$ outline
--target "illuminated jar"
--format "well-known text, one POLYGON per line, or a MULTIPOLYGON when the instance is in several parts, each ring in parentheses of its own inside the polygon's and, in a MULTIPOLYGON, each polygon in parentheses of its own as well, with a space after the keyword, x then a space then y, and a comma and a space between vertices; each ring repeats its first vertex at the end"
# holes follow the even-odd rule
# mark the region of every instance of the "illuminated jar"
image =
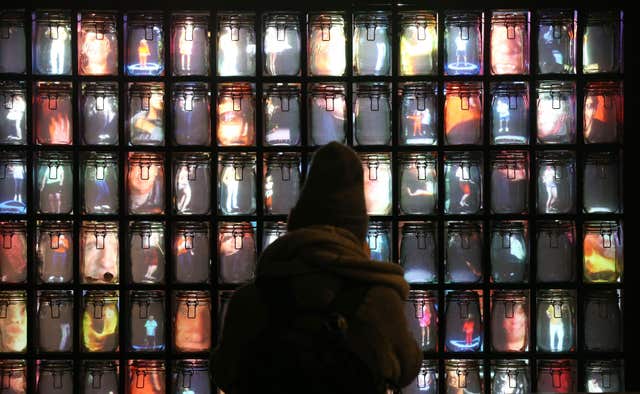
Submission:
POLYGON ((491 61, 491 75, 514 74, 529 74, 529 11, 523 11, 507 10, 505 11, 496 11, 492 12, 491 21, 491 41, 490 45, 491 61))
POLYGON ((444 124, 446 145, 480 145, 483 141, 483 92, 482 83, 476 82, 451 82, 445 84, 444 124))
POLYGON ((128 210, 129 214, 163 214, 165 207, 165 185, 164 158, 162 153, 138 152, 130 152, 127 165, 127 196, 128 210))
POLYGON ((0 393, 7 394, 27 394, 27 366, 25 360, 2 359, 0 362, 0 378, 1 380, 0 393))
POLYGON ((26 36, 25 31, 24 16, 23 12, 8 11, 4 10, 0 13, 0 73, 9 73, 24 74, 26 71, 26 36))
POLYGON ((158 222, 136 221, 129 224, 128 244, 130 275, 131 283, 164 283, 165 277, 165 228, 164 223, 158 222))
POLYGON ((118 39, 116 17, 116 13, 102 12, 97 13, 91 12, 82 12, 78 32, 78 67, 80 75, 118 75, 118 39))
POLYGON ((482 350, 483 335, 482 316, 479 294, 476 291, 464 290, 462 291, 451 291, 447 293, 446 298, 445 325, 446 329, 445 336, 445 350, 451 352, 478 352, 482 350))
POLYGON ((531 392, 531 388, 529 367, 526 360, 496 360, 492 366, 491 391, 492 394, 510 393, 513 394, 525 394, 531 392))
POLYGON ((209 28, 208 21, 209 15, 206 11, 202 13, 173 13, 171 17, 171 51, 172 67, 171 71, 173 75, 182 76, 194 75, 205 76, 209 74, 209 28))
POLYGON ((529 261, 529 239, 526 221, 499 221, 494 223, 492 228, 490 256, 491 264, 492 278, 495 283, 524 283, 528 282, 529 261))
POLYGON ((445 393, 450 394, 454 394, 462 392, 468 394, 481 394, 483 391, 483 385, 480 373, 481 366, 479 360, 456 360, 445 360, 445 381, 447 385, 445 389, 445 393))
POLYGON ((617 290, 598 290, 587 293, 584 303, 584 323, 582 328, 584 333, 584 344, 585 350, 592 351, 618 351, 622 350, 623 318, 620 305, 620 298, 617 290))
POLYGON ((0 283, 25 283, 27 280, 27 224, 23 221, 12 221, 10 222, 0 221, 0 234, 2 237, 1 242, 2 246, 0 249, 0 283))
POLYGON ((55 75, 71 75, 72 71, 72 59, 71 42, 72 36, 71 29, 71 16, 69 12, 53 11, 39 11, 35 13, 33 44, 34 48, 33 53, 33 68, 34 74, 55 75))
POLYGON ((83 352, 114 352, 119 350, 119 339, 119 300, 118 291, 108 290, 110 291, 90 290, 84 293, 83 301, 81 339, 83 352))
POLYGON ((37 204, 36 209, 40 213, 68 214, 72 212, 73 204, 73 186, 72 163, 72 155, 68 152, 39 152, 36 161, 37 175, 35 188, 35 192, 37 204))
POLYGON ((209 362, 206 360, 179 360, 175 362, 175 369, 173 375, 173 389, 172 393, 179 394, 200 394, 211 393, 213 392, 211 379, 209 373, 209 362))
POLYGON ((583 185, 583 210, 587 213, 620 213, 622 200, 620 180, 619 157, 615 152, 593 152, 587 154, 584 162, 583 185))
POLYGON ((160 360, 133 360, 129 362, 129 373, 126 392, 128 394, 161 394, 166 393, 165 372, 165 362, 160 360))
POLYGON ((300 155, 295 153, 275 153, 266 155, 265 160, 265 173, 263 189, 264 203, 264 214, 287 215, 298 199, 300 187, 300 155))
POLYGON ((434 214, 437 208, 437 188, 438 188, 436 155, 433 153, 402 153, 400 156, 400 209, 403 214, 434 214))
POLYGON ((588 82, 585 87, 584 108, 584 119, 583 130, 585 143, 615 143, 621 140, 624 124, 623 115, 624 111, 623 94, 623 88, 621 83, 617 82, 588 82))
POLYGON ((566 81, 543 81, 538 83, 536 92, 537 98, 537 142, 540 144, 573 144, 576 140, 576 88, 574 82, 566 81))
POLYGON ((587 15, 586 22, 584 29, 582 46, 583 56, 583 73, 592 73, 622 72, 622 56, 623 52, 622 45, 623 38, 622 29, 622 12, 618 11, 602 11, 598 12, 592 12, 587 15))
POLYGON ((537 350, 543 352, 567 352, 575 350, 576 332, 576 302, 575 297, 570 290, 554 289, 552 290, 538 290, 537 299, 537 313, 536 326, 537 350))
POLYGON ((481 212, 483 208, 483 197, 482 193, 483 181, 482 152, 447 152, 445 155, 444 166, 445 188, 445 203, 444 212, 447 214, 477 214, 481 212))
POLYGON ((378 11, 374 12, 357 12, 354 17, 353 40, 353 75, 391 75, 391 25, 388 13, 378 11))
POLYGON ((119 141, 119 134, 118 130, 119 118, 119 92, 117 83, 111 82, 91 82, 82 84, 80 103, 80 133, 83 145, 118 145, 119 141))
POLYGON ((96 284, 115 284, 119 283, 119 243, 118 226, 117 222, 108 222, 86 221, 81 224, 80 255, 80 267, 81 283, 96 284))
POLYGON ((27 297, 26 291, 20 290, 15 290, 11 291, 0 291, 0 353, 24 353, 27 349, 27 297))
POLYGON ((383 83, 360 83, 354 85, 355 91, 355 98, 353 107, 354 127, 354 143, 358 145, 389 145, 391 141, 391 100, 389 86, 383 83))
POLYGON ((37 349, 42 352, 73 352, 74 307, 74 303, 73 292, 68 290, 40 291, 38 295, 37 318, 37 349))
POLYGON ((131 350, 148 352, 151 351, 161 351, 165 349, 165 315, 164 292, 155 290, 151 291, 132 291, 130 294, 130 328, 129 335, 130 341, 129 345, 131 350))
POLYGON ((409 330, 422 351, 437 351, 438 343, 438 328, 437 297, 435 291, 415 290, 411 290, 408 301, 405 301, 405 315, 408 325, 409 330))
POLYGON ((207 83, 190 82, 186 83, 177 83, 172 86, 172 134, 174 145, 203 145, 207 146, 211 144, 210 98, 209 87, 207 83))
POLYGON ((524 151, 492 152, 491 169, 491 212, 501 214, 523 214, 527 213, 529 204, 529 163, 528 152, 524 151))
POLYGON ((301 102, 301 93, 299 84, 271 84, 265 86, 263 95, 264 135, 263 145, 268 146, 277 146, 281 145, 292 146, 299 146, 301 143, 301 116, 300 112, 301 102))
POLYGON ((537 153, 537 213, 549 214, 574 213, 576 204, 576 181, 575 156, 573 152, 565 151, 543 151, 537 153))
POLYGON ((308 19, 308 74, 311 76, 344 76, 346 69, 346 41, 345 22, 344 15, 339 12, 327 12, 319 14, 309 14, 308 19))
POLYGON ((404 269, 404 276, 406 281, 411 284, 418 283, 435 283, 438 281, 437 238, 436 227, 434 223, 430 222, 422 222, 418 223, 406 223, 402 225, 400 245, 400 264, 404 269))
POLYGON ((165 132, 164 111, 164 84, 160 82, 145 82, 143 83, 130 83, 128 88, 127 119, 126 126, 129 145, 133 145, 160 146, 164 145, 165 132))
POLYGON ((225 283, 238 284, 247 282, 254 277, 256 263, 257 259, 256 244, 254 229, 251 223, 245 222, 231 223, 233 222, 224 222, 219 224, 218 237, 218 249, 219 283, 225 283))
POLYGON ((391 153, 363 153, 359 155, 363 165, 364 177, 364 187, 366 207, 368 215, 390 215, 392 207, 392 184, 391 157, 391 153))
POLYGON ((82 158, 81 164, 82 172, 82 211, 86 214, 117 214, 119 211, 119 158, 117 153, 105 152, 91 152, 82 158))
POLYGON ((195 152, 189 153, 175 154, 173 158, 173 195, 172 197, 174 212, 180 215, 203 214, 208 214, 211 210, 211 178, 212 174, 210 154, 206 153, 195 152))
POLYGON ((173 326, 173 334, 175 350, 179 352, 207 352, 211 350, 211 315, 210 294, 206 291, 177 291, 175 298, 173 326))
POLYGON ((255 214, 256 210, 256 200, 255 196, 256 182, 256 159, 254 154, 237 153, 235 154, 223 154, 219 155, 218 172, 218 210, 220 214, 227 215, 248 215, 255 214))
POLYGON ((624 374, 623 362, 619 360, 603 360, 601 361, 587 360, 585 367, 585 388, 586 392, 594 393, 605 392, 621 392, 625 391, 624 374))
POLYGON ((615 221, 592 221, 584 223, 583 248, 583 281, 589 283, 614 283, 621 282, 623 274, 623 248, 622 225, 615 221))
POLYGON ((536 238, 536 252, 537 282, 572 282, 575 280, 576 260, 576 241, 575 226, 573 222, 569 221, 541 221, 536 224, 537 231, 536 238))
POLYGON ((447 222, 445 225, 445 278, 445 283, 476 283, 482 281, 483 274, 482 270, 483 250, 483 228, 481 222, 447 222))
POLYGON ((400 12, 400 40, 399 71, 401 76, 426 75, 433 75, 437 73, 438 69, 438 37, 437 14, 431 11, 410 11, 410 12, 400 12))
POLYGON ((74 247, 73 226, 73 222, 55 221, 38 222, 37 227, 36 255, 38 263, 38 275, 40 283, 71 283, 73 280, 73 261, 74 247))
POLYGON ((438 138, 437 127, 438 121, 438 88, 437 83, 431 82, 408 82, 401 85, 398 91, 399 99, 401 103, 399 120, 400 128, 398 139, 399 145, 436 145, 438 138))
POLYGON ((177 222, 174 228, 172 244, 174 275, 175 282, 180 283, 205 283, 209 281, 209 273, 211 257, 210 253, 209 227, 207 222, 177 222))
POLYGON ((504 82, 500 83, 491 83, 491 143, 495 145, 510 144, 529 144, 529 91, 527 82, 504 82))
POLYGON ((265 222, 263 231, 262 240, 262 245, 261 250, 265 250, 268 246, 279 238, 283 235, 287 233, 287 222, 265 222))
POLYGON ((522 290, 494 290, 491 295, 491 338, 492 350, 500 352, 523 352, 529 350, 529 300, 528 293, 522 290))
POLYGON ((219 146, 253 146, 256 142, 255 120, 256 114, 255 92, 252 84, 239 82, 240 83, 223 84, 219 85, 218 93, 217 116, 217 140, 219 146))
POLYGON ((35 117, 34 122, 36 143, 39 145, 72 145, 73 141, 72 98, 72 84, 64 82, 38 82, 35 86, 35 117))
POLYGON ((219 13, 218 18, 217 51, 217 76, 254 76, 256 72, 256 46, 255 15, 251 13, 219 13))
POLYGON ((125 15, 126 37, 126 47, 125 51, 126 71, 129 76, 155 76, 164 75, 164 44, 163 17, 162 13, 147 12, 145 13, 132 13, 125 15))
POLYGON ((555 73, 564 74, 575 74, 576 70, 576 44, 577 12, 574 10, 542 10, 538 12, 538 40, 537 44, 538 54, 538 73, 543 74, 555 73))
POLYGON ((267 76, 294 75, 299 75, 301 68, 301 38, 299 14, 295 13, 286 13, 274 12, 264 14, 263 21, 263 75, 267 76))
POLYGON ((61 360, 39 360, 37 367, 37 394, 44 394, 73 393, 73 361, 61 360))
POLYGON ((576 391, 576 370, 574 361, 570 360, 538 360, 537 375, 537 392, 558 393, 570 393, 576 391))
POLYGON ((403 394, 438 394, 438 364, 436 360, 422 360, 420 370, 413 382, 403 388, 401 392, 403 394))
POLYGON ((83 360, 83 375, 80 383, 81 393, 84 394, 101 394, 110 392, 115 394, 119 393, 118 385, 118 362, 115 360, 83 360))
POLYGON ((345 85, 341 83, 315 83, 310 85, 309 89, 310 93, 308 106, 309 116, 310 133, 309 144, 313 146, 325 145, 332 141, 336 141, 342 143, 346 143, 347 119, 347 112, 345 90, 345 85))
POLYGON ((26 180, 27 172, 27 162, 25 153, 21 152, 12 152, 0 151, 0 214, 27 214, 27 193, 26 188, 27 184, 26 180))
MULTIPOLYGON (((26 124, 27 115, 26 92, 26 87, 24 82, 0 81, 0 144, 5 145, 27 145, 26 124)), ((3 41, 0 37, 0 43, 3 41)), ((4 59, 1 55, 0 59, 4 59)))
POLYGON ((483 75, 483 33, 484 25, 483 18, 483 13, 479 11, 472 11, 470 12, 450 12, 445 15, 444 23, 445 27, 444 38, 445 44, 444 65, 446 75, 483 75))
POLYGON ((391 262, 391 243, 390 241, 391 231, 389 223, 381 222, 370 222, 367 233, 366 238, 370 254, 370 259, 383 262, 391 262))

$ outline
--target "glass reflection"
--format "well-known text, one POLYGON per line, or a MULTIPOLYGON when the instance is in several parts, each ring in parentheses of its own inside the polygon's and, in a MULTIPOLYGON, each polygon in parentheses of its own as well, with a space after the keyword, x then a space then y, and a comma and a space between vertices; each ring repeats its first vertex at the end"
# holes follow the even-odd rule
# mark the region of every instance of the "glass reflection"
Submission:
POLYGON ((584 30, 582 47, 583 51, 583 70, 585 74, 589 73, 622 72, 622 52, 623 54, 622 41, 623 13, 620 11, 595 11, 588 13, 586 23, 584 30))
POLYGON ((27 112, 26 95, 26 87, 24 82, 0 81, 0 144, 17 145, 26 145, 26 116, 27 112))

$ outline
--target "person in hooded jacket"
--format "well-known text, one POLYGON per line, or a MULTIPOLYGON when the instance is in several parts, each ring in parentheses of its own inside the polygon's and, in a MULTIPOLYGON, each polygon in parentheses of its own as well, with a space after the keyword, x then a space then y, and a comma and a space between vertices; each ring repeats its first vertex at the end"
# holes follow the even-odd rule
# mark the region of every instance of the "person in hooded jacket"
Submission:
MULTIPOLYGON (((291 302, 296 308, 314 310, 325 308, 333 302, 338 295, 355 286, 364 286, 365 290, 355 309, 354 318, 348 322, 348 344, 375 378, 387 382, 390 387, 404 387, 413 381, 420 369, 422 353, 408 328, 404 312, 404 301, 408 298, 409 286, 403 276, 403 270, 399 265, 370 260, 366 239, 368 220, 365 203, 362 163, 356 153, 347 146, 333 142, 319 149, 314 156, 308 176, 298 201, 289 214, 287 232, 265 249, 259 259, 256 270, 256 282, 248 284, 235 291, 228 305, 219 344, 213 355, 213 372, 216 385, 227 394, 249 393, 330 392, 375 393, 371 390, 346 391, 346 387, 359 387, 359 382, 343 382, 341 390, 315 390, 311 387, 299 390, 269 390, 264 382, 254 385, 246 380, 245 369, 251 367, 252 345, 269 324, 269 305, 256 283, 268 280, 286 280, 293 296, 291 302)), ((285 374, 272 379, 296 379, 285 374)))

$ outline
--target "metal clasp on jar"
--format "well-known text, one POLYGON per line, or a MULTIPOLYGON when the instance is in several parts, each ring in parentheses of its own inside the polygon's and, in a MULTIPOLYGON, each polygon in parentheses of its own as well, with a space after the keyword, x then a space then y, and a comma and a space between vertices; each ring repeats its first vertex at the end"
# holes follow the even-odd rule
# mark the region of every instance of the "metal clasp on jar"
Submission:
POLYGON ((147 300, 141 300, 137 301, 138 306, 139 310, 139 319, 147 319, 147 318, 149 314, 149 310, 151 302, 149 299, 145 299, 147 300))
POLYGON ((188 300, 184 302, 187 307, 187 318, 190 319, 196 319, 197 313, 197 308, 199 304, 199 300, 188 300))

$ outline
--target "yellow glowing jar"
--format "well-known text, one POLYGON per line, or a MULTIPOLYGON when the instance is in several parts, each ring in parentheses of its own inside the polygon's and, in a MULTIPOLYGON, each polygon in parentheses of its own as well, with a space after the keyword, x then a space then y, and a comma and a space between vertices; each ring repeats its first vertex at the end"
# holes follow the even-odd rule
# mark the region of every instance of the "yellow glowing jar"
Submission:
POLYGON ((346 70, 346 41, 344 21, 344 16, 339 13, 326 13, 310 16, 309 39, 308 45, 309 75, 335 76, 343 76, 346 70))
POLYGON ((118 351, 119 347, 119 300, 118 291, 87 291, 84 296, 84 301, 82 319, 82 344, 84 351, 91 352, 111 352, 118 351))
POLYGON ((583 243, 583 269, 585 282, 614 283, 621 281, 623 273, 623 258, 622 229, 621 225, 614 221, 601 221, 597 222, 589 222, 585 224, 584 238, 583 243))
POLYGON ((435 12, 422 11, 416 12, 401 12, 400 29, 400 75, 408 76, 415 75, 433 75, 437 73, 438 44, 437 15, 435 12))
POLYGON ((255 145, 255 95, 252 85, 247 83, 236 83, 234 84, 224 84, 219 87, 217 113, 217 138, 219 146, 250 146, 255 145))

